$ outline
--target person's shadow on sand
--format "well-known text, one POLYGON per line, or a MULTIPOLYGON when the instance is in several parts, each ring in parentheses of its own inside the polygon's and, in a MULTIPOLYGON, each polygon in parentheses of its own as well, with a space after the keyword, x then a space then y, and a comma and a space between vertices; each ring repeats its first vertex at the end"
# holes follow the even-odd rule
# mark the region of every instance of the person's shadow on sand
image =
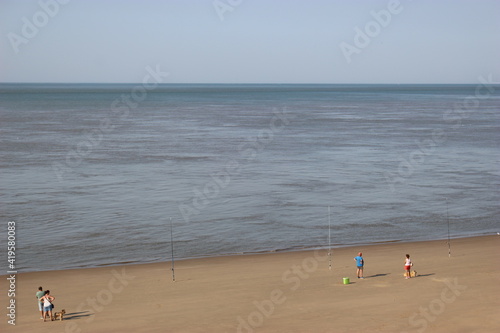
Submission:
POLYGON ((90 316, 94 314, 89 312, 89 311, 84 311, 80 312, 66 313, 64 317, 64 320, 71 320, 78 319, 90 316))
POLYGON ((416 278, 417 277, 425 277, 435 275, 435 273, 430 273, 428 274, 417 274, 416 278))
POLYGON ((373 278, 386 276, 391 274, 389 273, 385 273, 383 274, 377 274, 365 277, 366 278, 373 278))

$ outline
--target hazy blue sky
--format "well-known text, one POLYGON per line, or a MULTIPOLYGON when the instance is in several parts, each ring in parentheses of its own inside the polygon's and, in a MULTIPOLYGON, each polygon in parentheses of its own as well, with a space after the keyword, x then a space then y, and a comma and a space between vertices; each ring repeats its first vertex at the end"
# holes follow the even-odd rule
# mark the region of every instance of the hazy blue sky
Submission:
POLYGON ((141 82, 147 66, 171 73, 164 82, 171 83, 476 83, 479 76, 492 75, 495 82, 500 81, 500 0, 399 0, 384 1, 318 0, 48 0, 0 0, 0 82, 141 82))

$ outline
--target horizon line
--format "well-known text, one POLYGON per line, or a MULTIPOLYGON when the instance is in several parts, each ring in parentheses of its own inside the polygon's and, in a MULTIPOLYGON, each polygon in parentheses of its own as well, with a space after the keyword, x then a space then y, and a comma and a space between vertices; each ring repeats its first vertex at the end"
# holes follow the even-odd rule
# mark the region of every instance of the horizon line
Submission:
MULTIPOLYGON (((474 85, 478 82, 462 83, 318 83, 275 83, 253 82, 242 82, 238 83, 234 82, 170 82, 166 83, 165 82, 161 83, 158 83, 158 85, 474 85)), ((137 84, 142 84, 142 82, 40 82, 0 82, 0 84, 70 84, 74 85, 81 84, 101 84, 105 85, 110 84, 122 84, 126 85, 137 84)), ((500 85, 500 83, 493 83, 493 85, 500 85)))

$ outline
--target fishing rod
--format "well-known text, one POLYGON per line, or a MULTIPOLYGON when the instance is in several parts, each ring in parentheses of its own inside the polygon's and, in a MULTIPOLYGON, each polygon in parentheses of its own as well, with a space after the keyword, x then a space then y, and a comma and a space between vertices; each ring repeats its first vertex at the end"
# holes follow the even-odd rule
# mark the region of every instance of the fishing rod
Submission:
POLYGON ((172 218, 170 218, 170 228, 171 252, 171 263, 172 277, 174 283, 175 281, 175 277, 174 258, 174 254, 173 235, 173 227, 172 218))
POLYGON ((328 254, 329 258, 329 270, 331 270, 331 231, 330 214, 330 206, 328 206, 328 220, 329 226, 328 231, 329 231, 328 235, 329 241, 329 250, 328 254))
POLYGON ((448 237, 448 245, 449 253, 449 257, 451 257, 451 253, 450 238, 450 233, 449 218, 448 205, 448 201, 446 197, 446 204, 447 220, 448 237))

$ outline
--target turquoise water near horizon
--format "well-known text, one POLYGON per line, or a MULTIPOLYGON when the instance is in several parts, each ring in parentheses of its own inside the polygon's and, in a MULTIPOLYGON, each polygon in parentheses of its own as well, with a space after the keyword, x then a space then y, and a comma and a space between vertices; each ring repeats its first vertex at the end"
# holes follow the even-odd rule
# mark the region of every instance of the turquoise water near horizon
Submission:
POLYGON ((1 220, 5 230, 8 221, 15 221, 17 230, 17 262, 19 271, 53 270, 114 264, 164 261, 170 258, 170 228, 172 223, 176 258, 181 258, 313 248, 327 246, 329 225, 333 247, 391 241, 446 239, 449 225, 452 238, 499 232, 500 126, 500 86, 456 85, 190 85, 166 84, 144 92, 135 84, 0 84, 0 111, 2 130, 0 150, 1 186, 1 220))

